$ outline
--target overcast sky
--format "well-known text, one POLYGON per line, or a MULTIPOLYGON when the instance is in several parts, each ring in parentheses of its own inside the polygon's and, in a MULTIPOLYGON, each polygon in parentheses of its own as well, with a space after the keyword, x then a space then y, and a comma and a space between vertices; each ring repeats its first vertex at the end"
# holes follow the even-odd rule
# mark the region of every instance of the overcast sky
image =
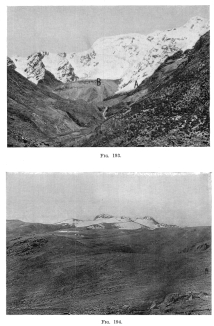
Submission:
POLYGON ((69 218, 92 219, 98 214, 105 213, 115 215, 122 215, 132 217, 142 217, 146 215, 152 216, 159 222, 175 224, 182 226, 211 225, 211 207, 210 178, 210 174, 178 174, 174 175, 164 174, 109 174, 105 173, 99 174, 90 173, 78 174, 17 174, 9 173, 7 176, 7 219, 18 219, 31 222, 54 223, 69 218))
POLYGON ((156 30, 164 30, 181 26, 187 22, 192 16, 199 16, 209 19, 209 6, 114 6, 104 6, 100 7, 94 6, 87 7, 83 6, 79 7, 57 7, 53 6, 49 7, 29 7, 8 7, 8 56, 15 55, 27 56, 37 51, 47 51, 56 53, 61 52, 78 52, 88 49, 99 37, 130 33, 136 33, 147 34, 156 30))

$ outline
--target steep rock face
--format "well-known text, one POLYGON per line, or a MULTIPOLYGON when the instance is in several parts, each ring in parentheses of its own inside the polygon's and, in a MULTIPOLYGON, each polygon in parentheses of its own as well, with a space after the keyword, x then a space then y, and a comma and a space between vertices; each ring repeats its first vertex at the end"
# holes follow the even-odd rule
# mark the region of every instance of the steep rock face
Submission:
POLYGON ((7 67, 12 69, 16 69, 16 65, 14 64, 13 60, 11 60, 8 56, 7 59, 7 67))
POLYGON ((25 72, 28 79, 34 82, 44 78, 45 72, 45 66, 42 60, 46 54, 46 52, 40 52, 29 56, 27 59, 28 61, 27 66, 24 71, 25 72))
POLYGON ((77 78, 86 79, 94 79, 98 78, 105 79, 121 79, 118 92, 134 89, 137 80, 138 85, 146 78, 151 75, 164 60, 169 56, 180 50, 184 51, 192 48, 201 35, 209 30, 209 23, 205 19, 198 17, 192 17, 184 26, 165 31, 157 31, 148 35, 134 34, 128 34, 101 38, 96 41, 89 50, 83 52, 66 54, 66 53, 55 54, 46 52, 42 52, 36 53, 27 58, 15 57, 11 57, 17 67, 17 71, 35 83, 44 77, 44 70, 49 70, 59 81, 66 82, 76 80, 77 78))

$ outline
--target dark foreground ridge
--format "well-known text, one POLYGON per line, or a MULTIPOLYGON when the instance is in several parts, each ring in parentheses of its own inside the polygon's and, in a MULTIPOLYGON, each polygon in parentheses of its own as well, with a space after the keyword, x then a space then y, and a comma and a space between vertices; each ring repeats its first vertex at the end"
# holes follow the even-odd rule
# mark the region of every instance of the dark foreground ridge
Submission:
POLYGON ((145 228, 137 230, 105 229, 88 229, 84 227, 76 229, 65 225, 33 223, 26 223, 19 220, 7 221, 7 314, 112 314, 132 315, 167 314, 211 314, 211 227, 159 228, 151 231, 145 228))

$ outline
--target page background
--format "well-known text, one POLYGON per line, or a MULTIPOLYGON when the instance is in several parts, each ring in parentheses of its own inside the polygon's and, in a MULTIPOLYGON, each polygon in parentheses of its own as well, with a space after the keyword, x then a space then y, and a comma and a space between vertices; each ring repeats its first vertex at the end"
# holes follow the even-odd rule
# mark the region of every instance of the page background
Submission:
MULTIPOLYGON (((1 196, 1 259, 2 263, 1 274, 1 318, 2 324, 13 325, 33 325, 49 323, 56 325, 61 322, 65 325, 101 325, 101 320, 104 319, 111 321, 115 319, 121 319, 123 325, 138 325, 158 323, 180 325, 181 322, 186 324, 190 322, 197 324, 205 322, 209 326, 213 320, 213 316, 192 316, 190 321, 189 316, 123 316, 120 318, 119 316, 68 316, 62 320, 62 316, 6 316, 6 288, 5 284, 6 274, 5 235, 6 215, 6 172, 213 172, 213 133, 211 128, 211 148, 7 148, 6 103, 6 57, 7 53, 6 42, 7 37, 6 32, 7 21, 6 12, 6 6, 47 5, 147 5, 160 5, 158 1, 149 1, 149 3, 144 1, 85 1, 81 0, 77 3, 73 1, 42 1, 38 0, 29 2, 25 1, 2 1, 0 13, 1 17, 1 48, 0 52, 1 58, 0 62, 1 64, 1 126, 0 130, 1 134, 0 186, 1 196), (112 153, 119 153, 122 158, 112 158, 112 153), (100 158, 101 153, 110 155, 110 158, 100 158)), ((161 5, 210 5, 212 1, 177 1, 173 2, 167 1, 162 1, 161 5)), ((210 22, 212 27, 213 10, 211 5, 210 11, 211 17, 210 22)), ((211 109, 211 127, 213 120, 213 115, 211 109)), ((213 48, 211 41, 211 56, 212 58, 213 48)), ((211 76, 211 95, 213 82, 211 76)), ((211 73, 212 71, 212 61, 211 63, 211 73)))

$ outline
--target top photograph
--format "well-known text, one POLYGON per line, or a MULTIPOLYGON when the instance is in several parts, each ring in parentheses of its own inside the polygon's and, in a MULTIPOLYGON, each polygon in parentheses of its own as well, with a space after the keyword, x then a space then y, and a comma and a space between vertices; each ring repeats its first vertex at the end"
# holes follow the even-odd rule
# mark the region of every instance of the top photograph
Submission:
POLYGON ((210 142, 210 6, 49 6, 22 7, 7 7, 7 147, 210 147, 210 142))

